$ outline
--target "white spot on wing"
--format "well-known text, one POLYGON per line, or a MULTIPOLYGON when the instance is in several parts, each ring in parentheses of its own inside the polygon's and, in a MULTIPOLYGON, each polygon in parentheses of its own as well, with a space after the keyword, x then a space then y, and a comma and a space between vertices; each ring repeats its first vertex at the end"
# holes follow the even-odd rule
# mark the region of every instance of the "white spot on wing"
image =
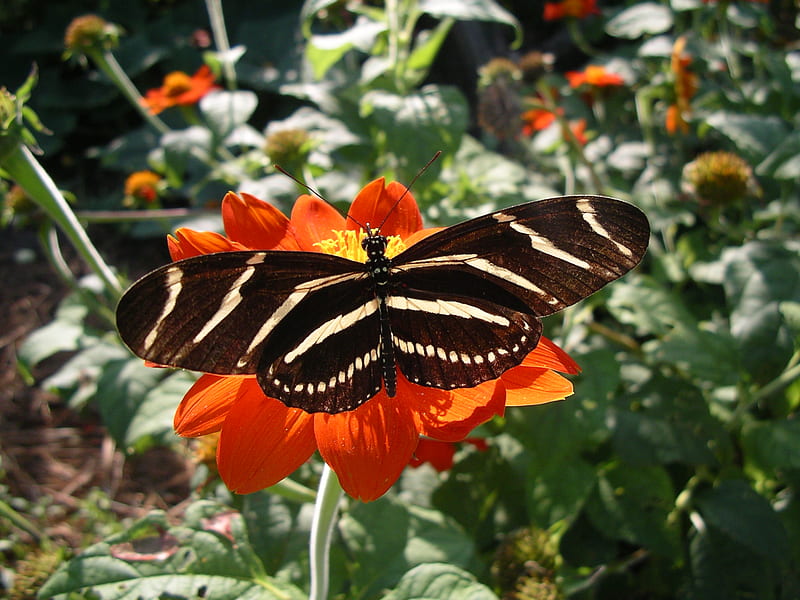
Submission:
POLYGON ((443 300, 426 300, 401 296, 388 296, 386 305, 398 310, 411 310, 463 318, 473 318, 506 327, 510 325, 509 320, 503 316, 490 313, 478 307, 463 302, 443 300))

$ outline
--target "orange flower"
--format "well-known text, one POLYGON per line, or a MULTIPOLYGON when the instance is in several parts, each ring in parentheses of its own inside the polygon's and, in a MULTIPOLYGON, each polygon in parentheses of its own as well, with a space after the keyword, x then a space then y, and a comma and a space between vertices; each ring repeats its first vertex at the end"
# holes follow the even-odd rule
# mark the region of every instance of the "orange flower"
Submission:
MULTIPOLYGON (((413 468, 417 468, 426 463, 428 463, 440 473, 448 470, 453 467, 455 453, 457 448, 457 444, 452 442, 446 442, 425 438, 421 438, 409 464, 413 468)), ((487 451, 488 445, 483 438, 465 438, 463 442, 468 443, 474 446, 480 451, 487 451)))
POLYGON ((596 4, 596 0, 564 0, 560 2, 550 3, 545 3, 543 16, 544 20, 557 20, 567 18, 584 18, 592 14, 599 14, 600 12, 596 4))
POLYGON ((573 71, 565 73, 569 83, 572 88, 577 88, 583 85, 587 85, 599 87, 616 86, 624 85, 625 81, 621 76, 607 71, 604 66, 594 65, 589 65, 581 72, 573 71))
POLYGON ((534 132, 543 130, 549 127, 556 119, 556 114, 552 111, 541 108, 527 110, 522 115, 522 119, 524 123, 522 130, 524 135, 532 135, 534 132))
POLYGON ((175 71, 168 74, 164 79, 162 87, 148 90, 142 101, 143 105, 153 114, 157 114, 172 106, 187 106, 195 104, 203 97, 212 90, 219 89, 214 83, 214 76, 209 67, 204 64, 192 77, 181 71, 175 71))
POLYGON ((679 130, 685 134, 689 132, 689 125, 685 118, 691 111, 690 101, 698 90, 698 76, 689 70, 692 60, 691 56, 684 54, 687 40, 685 36, 681 36, 674 42, 670 67, 674 77, 674 84, 676 100, 667 110, 666 117, 666 129, 672 135, 679 130))
POLYGON ((141 201, 147 204, 152 204, 157 200, 159 193, 159 187, 162 177, 156 173, 147 170, 135 172, 128 176, 124 185, 124 191, 126 199, 131 204, 141 201))
MULTIPOLYGON (((556 120, 557 116, 555 112, 540 108, 525 111, 522 116, 524 123, 522 130, 523 135, 532 135, 534 132, 546 129, 556 120)), ((585 134, 586 124, 586 119, 580 119, 570 123, 569 127, 572 134, 580 145, 585 145, 588 140, 585 134)), ((564 130, 564 138, 566 139, 569 134, 564 130)), ((557 114, 563 114, 563 110, 559 108, 557 114)))
MULTIPOLYGON (((500 378, 472 388, 448 391, 414 385, 398 373, 396 397, 389 399, 384 390, 354 410, 335 414, 305 412, 264 395, 254 376, 221 376, 205 374, 189 390, 177 410, 174 423, 178 435, 194 437, 220 431, 217 459, 220 476, 232 491, 248 494, 279 482, 308 460, 316 449, 336 473, 346 493, 368 502, 381 496, 395 482, 419 445, 420 435, 447 443, 463 440, 474 427, 504 412, 505 406, 531 405, 562 399, 572 393, 571 383, 553 371, 576 373, 579 369, 569 356, 544 337, 537 348, 518 366, 508 371, 500 378)), ((308 194, 298 197, 289 220, 272 206, 249 195, 228 193, 222 202, 222 214, 226 235, 182 229, 168 239, 171 256, 175 260, 212 252, 251 249, 323 251, 361 260, 358 223, 379 223, 398 199, 405 194, 381 227, 381 233, 391 237, 389 251, 399 251, 436 230, 422 228, 421 215, 414 199, 398 182, 386 185, 382 178, 367 184, 357 195, 345 220, 332 206, 308 194)))

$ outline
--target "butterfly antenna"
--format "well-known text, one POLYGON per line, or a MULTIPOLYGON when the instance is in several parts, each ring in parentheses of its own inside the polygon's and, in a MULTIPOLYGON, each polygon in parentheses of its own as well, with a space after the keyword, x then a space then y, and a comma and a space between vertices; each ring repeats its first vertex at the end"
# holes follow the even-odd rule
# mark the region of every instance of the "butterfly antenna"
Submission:
POLYGON ((274 168, 286 176, 318 198, 329 204, 328 200, 320 193, 315 189, 306 183, 302 181, 295 176, 290 173, 278 164, 273 164, 274 168))
POLYGON ((403 193, 395 202, 387 213, 377 229, 379 231, 393 211, 410 191, 412 187, 419 178, 431 165, 434 162, 438 159, 442 152, 440 149, 433 156, 417 173, 406 187, 403 193))

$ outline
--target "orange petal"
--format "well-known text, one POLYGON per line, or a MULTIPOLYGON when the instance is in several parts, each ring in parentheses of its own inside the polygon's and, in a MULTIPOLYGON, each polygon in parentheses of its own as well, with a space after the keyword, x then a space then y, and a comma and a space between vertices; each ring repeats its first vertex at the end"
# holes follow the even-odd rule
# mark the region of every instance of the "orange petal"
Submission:
POLYGON ((359 224, 376 228, 380 226, 382 235, 397 235, 404 239, 422 228, 422 217, 413 195, 401 184, 393 181, 386 187, 384 178, 379 178, 363 187, 354 200, 348 214, 349 218, 347 225, 348 229, 358 229, 359 224))
POLYGON ((421 438, 409 464, 412 468, 416 468, 427 462, 440 473, 452 469, 456 448, 455 442, 444 442, 427 438, 421 438))
POLYGON ((472 388, 466 388, 454 390, 443 390, 416 385, 407 381, 402 375, 398 374, 397 396, 411 407, 421 434, 441 441, 461 441, 477 426, 489 420, 496 415, 502 415, 505 407, 505 387, 497 380, 489 381, 472 388))
POLYGON ((195 382, 185 395, 176 411, 173 424, 177 434, 184 437, 197 437, 219 431, 246 377, 221 376, 204 374, 195 382))
POLYGON ((435 233, 444 229, 444 227, 435 227, 431 228, 427 228, 416 231, 406 238, 403 238, 404 244, 408 247, 435 233))
POLYGON ((217 452, 217 462, 220 475, 230 490, 242 494, 251 493, 275 484, 293 472, 311 456, 316 448, 312 415, 299 409, 287 407, 278 400, 265 396, 254 378, 243 378, 244 382, 222 427, 217 452))
POLYGON ((168 248, 173 261, 211 253, 239 250, 246 250, 247 248, 215 232, 200 232, 185 228, 179 228, 172 237, 170 234, 167 238, 168 248))
POLYGON ((506 396, 505 400, 506 406, 525 406, 545 403, 563 399, 573 393, 573 386, 571 382, 557 373, 545 368, 518 366, 507 371, 501 378, 506 387, 506 396))
POLYGON ((297 198, 291 213, 291 221, 297 241, 301 249, 307 251, 320 251, 314 244, 322 240, 332 239, 334 236, 333 231, 346 229, 345 218, 330 204, 314 196, 304 194, 297 198))
POLYGON ((527 355, 523 360, 522 365, 530 367, 544 367, 565 373, 576 374, 581 370, 577 363, 562 349, 548 338, 541 337, 536 348, 527 355))
POLYGON ((409 461, 418 442, 418 434, 410 408, 399 396, 391 399, 382 390, 378 395, 353 411, 334 414, 318 413, 314 415, 314 428, 320 453, 325 461, 336 473, 343 488, 350 496, 365 501, 375 500, 387 491, 396 481, 409 461))
POLYGON ((228 237, 251 249, 266 250, 299 250, 289 219, 273 206, 247 193, 239 195, 229 192, 223 200, 221 209, 225 230, 228 237))

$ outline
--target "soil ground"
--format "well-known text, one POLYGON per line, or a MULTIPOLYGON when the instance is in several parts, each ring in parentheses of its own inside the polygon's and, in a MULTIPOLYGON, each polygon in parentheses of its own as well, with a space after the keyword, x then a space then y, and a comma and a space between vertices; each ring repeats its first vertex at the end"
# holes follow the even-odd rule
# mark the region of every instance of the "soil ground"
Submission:
MULTIPOLYGON (((67 291, 41 252, 36 235, 30 231, 5 228, 0 237, 0 413, 0 474, 10 497, 23 498, 35 503, 45 499, 58 510, 49 510, 47 522, 36 521, 50 537, 73 548, 87 543, 86 534, 70 517, 90 490, 100 488, 110 500, 108 508, 113 518, 137 517, 154 508, 178 511, 189 494, 190 464, 180 449, 155 448, 141 455, 126 458, 119 452, 90 408, 79 413, 72 410, 56 395, 26 384, 16 366, 16 350, 28 334, 50 321, 57 304, 67 291)), ((135 276, 158 264, 160 250, 127 252, 112 243, 110 253, 123 255, 136 265, 120 265, 135 276)), ((65 242, 63 248, 73 272, 84 272, 84 267, 65 242)), ((51 361, 33 374, 39 382, 57 367, 59 361, 51 361)))

